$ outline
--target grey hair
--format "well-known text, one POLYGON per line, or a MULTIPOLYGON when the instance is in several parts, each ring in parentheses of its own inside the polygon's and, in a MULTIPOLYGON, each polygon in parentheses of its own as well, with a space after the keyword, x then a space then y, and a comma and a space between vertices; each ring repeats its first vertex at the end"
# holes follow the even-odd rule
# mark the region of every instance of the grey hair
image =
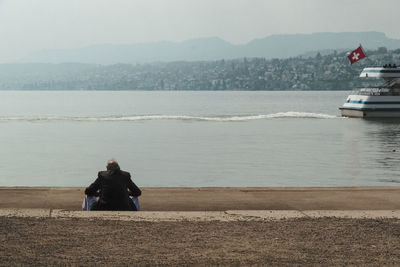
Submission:
POLYGON ((118 163, 115 159, 112 159, 108 161, 107 164, 107 170, 111 171, 115 171, 120 170, 120 167, 118 163))

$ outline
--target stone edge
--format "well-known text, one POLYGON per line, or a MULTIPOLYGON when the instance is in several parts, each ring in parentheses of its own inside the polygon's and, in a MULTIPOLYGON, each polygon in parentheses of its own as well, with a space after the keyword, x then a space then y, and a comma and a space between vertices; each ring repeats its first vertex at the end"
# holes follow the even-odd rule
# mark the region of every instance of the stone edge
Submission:
POLYGON ((170 221, 174 222, 187 221, 261 221, 303 218, 324 218, 328 217, 341 218, 366 219, 380 219, 389 218, 400 219, 400 210, 309 210, 305 211, 295 210, 238 210, 216 211, 141 211, 137 212, 121 211, 73 211, 58 209, 0 209, 0 217, 44 218, 54 218, 59 219, 76 218, 94 220, 142 221, 149 222, 170 221))

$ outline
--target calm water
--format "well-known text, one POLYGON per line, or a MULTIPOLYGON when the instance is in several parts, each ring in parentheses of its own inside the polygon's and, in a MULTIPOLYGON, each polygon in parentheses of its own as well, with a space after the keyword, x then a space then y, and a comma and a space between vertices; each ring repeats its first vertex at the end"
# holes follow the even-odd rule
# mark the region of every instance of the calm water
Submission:
POLYGON ((48 92, 0 91, 0 186, 87 186, 96 176, 98 171, 103 169, 107 159, 114 158, 119 161, 122 168, 133 173, 134 181, 140 186, 398 186, 400 182, 400 120, 379 121, 340 118, 338 109, 349 92, 145 92, 141 91, 121 92, 80 91, 48 92))

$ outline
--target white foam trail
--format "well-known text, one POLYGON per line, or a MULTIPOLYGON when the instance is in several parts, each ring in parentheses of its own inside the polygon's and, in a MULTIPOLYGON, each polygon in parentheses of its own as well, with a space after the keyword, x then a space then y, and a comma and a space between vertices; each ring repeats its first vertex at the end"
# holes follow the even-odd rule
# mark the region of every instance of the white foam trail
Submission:
POLYGON ((324 114, 320 113, 316 113, 300 112, 288 111, 290 112, 281 112, 267 115, 270 117, 268 118, 310 118, 325 119, 329 119, 340 118, 340 117, 332 115, 324 114))
POLYGON ((156 120, 186 120, 209 121, 222 121, 220 122, 228 121, 244 121, 268 119, 283 118, 299 118, 322 119, 329 119, 340 118, 340 117, 331 115, 318 113, 296 112, 289 111, 291 112, 282 112, 269 114, 253 115, 243 115, 221 116, 200 116, 178 115, 132 115, 110 116, 8 116, 0 117, 0 121, 29 121, 33 122, 38 121, 133 121, 156 120))

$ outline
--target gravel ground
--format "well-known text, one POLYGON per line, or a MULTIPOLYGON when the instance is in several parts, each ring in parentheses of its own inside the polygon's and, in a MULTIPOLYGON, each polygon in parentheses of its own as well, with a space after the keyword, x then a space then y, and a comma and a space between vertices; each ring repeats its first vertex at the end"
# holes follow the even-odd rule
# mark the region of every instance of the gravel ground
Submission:
POLYGON ((73 219, 0 217, 0 266, 92 265, 92 264, 117 266, 132 265, 204 265, 267 265, 271 266, 296 265, 322 265, 326 266, 361 265, 365 266, 400 265, 400 220, 392 219, 338 219, 332 218, 310 219, 290 219, 275 221, 216 222, 133 222, 80 219, 73 219))

